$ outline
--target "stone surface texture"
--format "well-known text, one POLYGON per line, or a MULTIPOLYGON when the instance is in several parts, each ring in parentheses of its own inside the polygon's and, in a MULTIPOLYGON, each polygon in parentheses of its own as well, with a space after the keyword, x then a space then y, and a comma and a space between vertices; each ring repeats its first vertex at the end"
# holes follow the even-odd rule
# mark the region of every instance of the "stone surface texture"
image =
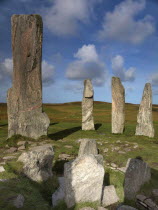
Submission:
POLYGON ((139 159, 131 159, 129 163, 129 165, 127 169, 125 174, 124 187, 124 194, 126 199, 130 200, 134 199, 137 193, 140 189, 143 184, 149 181, 151 177, 151 173, 150 168, 143 160, 139 159))
POLYGON ((121 205, 121 206, 116 209, 118 210, 137 210, 137 209, 127 205, 121 205))
POLYGON ((147 82, 144 88, 143 95, 141 103, 139 107, 139 112, 137 116, 137 120, 136 133, 134 134, 138 135, 142 135, 150 137, 154 137, 154 130, 152 114, 152 91, 151 84, 147 82))
POLYGON ((19 194, 13 201, 13 205, 17 208, 22 208, 24 204, 24 202, 25 200, 23 195, 19 194))
POLYGON ((84 88, 82 104, 82 130, 92 130, 96 129, 94 127, 93 110, 93 97, 94 93, 92 84, 90 79, 88 79, 84 81, 84 88))
POLYGON ((65 163, 64 167, 65 187, 65 201, 67 205, 68 209, 69 208, 75 205, 75 203, 84 202, 101 202, 102 189, 104 176, 104 167, 100 164, 98 162, 94 155, 86 155, 79 157, 73 161, 69 162, 70 163, 65 163))
POLYGON ((58 205, 59 202, 63 200, 64 200, 65 196, 65 184, 64 177, 60 177, 58 178, 59 184, 59 188, 53 193, 52 198, 52 203, 53 207, 58 205))
POLYGON ((158 205, 149 197, 145 197, 147 196, 141 195, 140 194, 136 196, 136 204, 138 208, 143 209, 154 210, 158 210, 158 205))
POLYGON ((49 178, 53 175, 52 172, 52 163, 54 155, 54 153, 52 145, 45 145, 41 146, 38 146, 33 148, 29 151, 27 152, 23 152, 18 159, 19 162, 20 160, 23 164, 23 172, 26 176, 35 181, 39 182, 47 180, 49 178))
POLYGON ((3 166, 0 166, 0 172, 4 172, 5 170, 3 166))
POLYGON ((112 77, 112 133, 123 133, 125 124, 125 91, 123 85, 121 83, 120 79, 117 77, 112 77))
POLYGON ((80 145, 78 156, 88 155, 90 154, 94 155, 98 155, 98 151, 96 141, 95 139, 82 139, 80 145))
POLYGON ((109 210, 106 208, 102 207, 98 207, 97 210, 109 210))
POLYGON ((103 191, 102 206, 106 207, 116 203, 119 201, 119 197, 117 196, 115 188, 113 185, 109 185, 111 186, 105 186, 103 191))
POLYGON ((38 15, 13 15, 11 19, 12 29, 12 41, 13 63, 13 83, 12 87, 8 91, 7 97, 8 115, 8 137, 18 134, 25 136, 30 137, 37 139, 39 137, 43 135, 47 135, 47 130, 50 122, 48 117, 42 110, 42 92, 41 69, 42 43, 42 18, 38 15))

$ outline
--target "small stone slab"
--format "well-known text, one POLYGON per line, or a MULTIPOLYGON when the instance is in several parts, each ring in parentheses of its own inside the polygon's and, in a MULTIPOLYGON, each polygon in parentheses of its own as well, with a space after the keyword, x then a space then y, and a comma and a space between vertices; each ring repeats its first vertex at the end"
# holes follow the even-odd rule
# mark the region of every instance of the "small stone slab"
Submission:
POLYGON ((25 146, 23 145, 19 147, 18 148, 19 152, 21 150, 25 150, 25 146))
POLYGON ((102 206, 106 207, 116 203, 119 201, 119 197, 117 196, 115 188, 113 185, 109 185, 111 186, 105 186, 103 191, 102 206))
POLYGON ((60 154, 58 157, 58 159, 63 160, 70 160, 74 157, 71 155, 67 154, 63 153, 65 154, 60 154))
POLYGON ((106 153, 110 150, 107 148, 106 148, 102 151, 105 153, 106 153))
POLYGON ((13 147, 9 148, 7 151, 6 149, 6 153, 13 153, 17 151, 17 148, 16 147, 13 147))
POLYGON ((16 208, 22 208, 24 204, 24 202, 25 200, 23 195, 20 194, 14 199, 13 204, 16 208))
POLYGON ((70 145, 65 145, 64 147, 70 149, 74 147, 70 145))
POLYGON ((102 207, 98 207, 97 210, 109 210, 106 208, 102 207))
POLYGON ((36 147, 35 147, 30 150, 26 152, 24 152, 19 156, 18 161, 21 161, 23 164, 23 172, 26 176, 34 181, 40 182, 48 179, 53 176, 52 171, 52 163, 54 155, 54 153, 52 145, 48 144, 45 145, 36 147))
POLYGON ((52 198, 52 203, 53 207, 57 206, 60 201, 64 200, 65 194, 65 182, 64 177, 59 177, 58 180, 59 184, 59 188, 53 193, 52 198))
POLYGON ((158 189, 153 189, 152 191, 152 195, 156 198, 158 197, 158 189))
POLYGON ((4 172, 5 170, 3 166, 0 166, 0 172, 4 172))
POLYGON ((17 158, 14 156, 7 156, 2 158, 4 159, 2 160, 9 160, 17 158))
POLYGON ((26 141, 20 141, 16 144, 19 146, 25 145, 25 144, 29 142, 26 141))
POLYGON ((126 205, 122 205, 118 207, 117 210, 138 210, 136 208, 126 205))

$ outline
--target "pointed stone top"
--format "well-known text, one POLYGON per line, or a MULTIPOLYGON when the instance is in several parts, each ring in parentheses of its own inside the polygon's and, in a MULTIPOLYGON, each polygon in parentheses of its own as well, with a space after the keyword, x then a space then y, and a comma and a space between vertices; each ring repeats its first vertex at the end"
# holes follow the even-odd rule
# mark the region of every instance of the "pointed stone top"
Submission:
POLYGON ((115 82, 118 81, 116 82, 121 82, 121 81, 119 77, 112 77, 112 83, 113 81, 115 82))
POLYGON ((145 89, 149 89, 150 91, 151 87, 151 84, 150 83, 146 83, 145 86, 144 90, 145 89))
MULTIPOLYGON (((145 101, 147 100, 144 98, 150 98, 151 102, 150 101, 152 107, 152 88, 150 83, 146 83, 144 87, 142 100, 146 100, 145 101)), ((141 103, 141 104, 145 102, 142 101, 141 103)))
POLYGON ((93 97, 93 88, 92 83, 90 79, 86 79, 84 82, 84 90, 83 97, 89 98, 93 97))

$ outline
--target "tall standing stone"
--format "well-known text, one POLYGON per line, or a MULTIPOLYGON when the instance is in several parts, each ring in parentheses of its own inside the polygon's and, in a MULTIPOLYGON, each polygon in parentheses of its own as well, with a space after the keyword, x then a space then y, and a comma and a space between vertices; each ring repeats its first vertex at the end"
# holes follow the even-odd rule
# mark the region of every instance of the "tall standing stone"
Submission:
POLYGON ((84 81, 84 88, 82 104, 82 130, 93 130, 96 128, 94 128, 93 111, 93 97, 94 93, 92 84, 90 79, 88 79, 84 81))
POLYGON ((121 83, 120 78, 116 77, 112 77, 112 133, 116 133, 115 134, 119 133, 123 133, 125 124, 125 91, 123 85, 121 83))
POLYGON ((139 112, 137 116, 137 120, 136 133, 134 134, 138 135, 142 135, 150 137, 154 137, 154 129, 152 115, 152 90, 151 85, 150 83, 146 83, 144 88, 142 100, 139 108, 139 112))
POLYGON ((42 45, 42 32, 43 28, 42 23, 42 18, 38 15, 13 15, 11 20, 12 28, 12 41, 13 63, 13 86, 8 91, 7 99, 8 113, 8 137, 11 137, 13 135, 18 134, 29 137, 35 138, 35 139, 43 135, 47 135, 47 130, 50 122, 48 117, 42 110, 42 92, 41 69, 42 45))

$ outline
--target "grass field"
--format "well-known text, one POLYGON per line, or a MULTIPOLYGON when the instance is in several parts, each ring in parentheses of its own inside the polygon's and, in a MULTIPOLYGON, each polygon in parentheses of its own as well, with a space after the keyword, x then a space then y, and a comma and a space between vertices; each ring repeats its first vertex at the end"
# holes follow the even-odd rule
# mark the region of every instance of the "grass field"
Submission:
MULTIPOLYGON (((153 105, 153 117, 155 132, 155 138, 150 138, 142 136, 135 136, 136 118, 138 111, 138 105, 126 104, 126 125, 124 134, 118 135, 111 134, 111 104, 103 102, 94 102, 94 116, 96 131, 81 131, 81 102, 73 102, 75 103, 57 104, 44 104, 43 109, 48 115, 51 121, 48 133, 48 137, 43 137, 37 140, 29 139, 26 140, 37 145, 44 142, 50 143, 54 146, 55 156, 53 163, 53 171, 57 176, 63 174, 63 165, 66 160, 61 160, 61 154, 68 154, 71 160, 78 155, 79 144, 77 140, 81 138, 91 138, 96 139, 100 154, 102 154, 104 158, 104 164, 106 173, 105 184, 111 184, 115 185, 118 194, 120 198, 120 202, 125 202, 129 203, 128 201, 124 201, 123 192, 123 187, 124 175, 121 171, 111 169, 111 164, 115 164, 119 167, 125 167, 128 158, 134 158, 138 156, 142 157, 144 161, 148 163, 152 170, 152 180, 141 189, 141 193, 151 196, 151 190, 158 188, 158 105, 153 105), (104 152, 106 148, 108 151, 104 152), (120 150, 123 153, 119 153, 120 150)), ((5 178, 12 178, 8 183, 0 183, 0 207, 5 206, 5 209, 14 209, 4 202, 6 202, 4 197, 5 193, 15 194, 20 192, 27 198, 23 209, 51 209, 51 194, 57 187, 57 181, 53 179, 44 184, 38 184, 31 182, 26 178, 21 176, 20 166, 16 162, 15 160, 10 161, 4 166, 7 171, 0 173, 0 179, 5 178), (32 196, 28 196, 31 190, 32 196)), ((17 137, 7 140, 7 109, 6 104, 0 104, 0 162, 5 155, 6 147, 14 146, 17 147, 17 142, 21 140, 17 137)), ((56 209, 66 209, 65 204, 61 203, 56 209)), ((73 209, 78 209, 80 205, 76 205, 73 209)), ((109 209, 114 209, 113 207, 109 207, 109 209)))

